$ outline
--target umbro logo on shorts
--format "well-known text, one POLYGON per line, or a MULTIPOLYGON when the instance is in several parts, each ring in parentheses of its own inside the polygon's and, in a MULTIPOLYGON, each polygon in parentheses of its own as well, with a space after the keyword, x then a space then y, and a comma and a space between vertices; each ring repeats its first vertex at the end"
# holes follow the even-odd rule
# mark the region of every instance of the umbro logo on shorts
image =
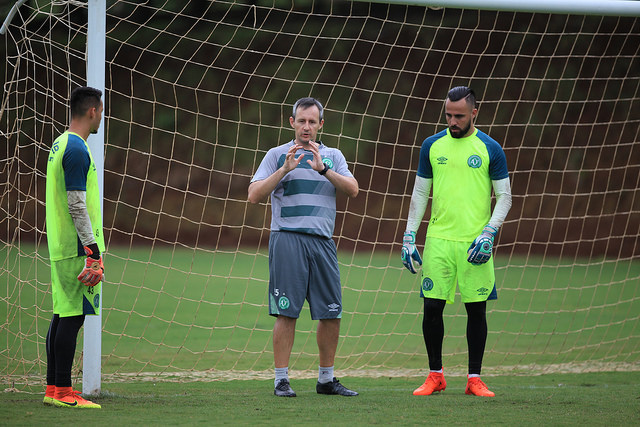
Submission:
POLYGON ((335 303, 333 303, 328 305, 329 311, 338 311, 338 310, 340 307, 340 305, 335 303))

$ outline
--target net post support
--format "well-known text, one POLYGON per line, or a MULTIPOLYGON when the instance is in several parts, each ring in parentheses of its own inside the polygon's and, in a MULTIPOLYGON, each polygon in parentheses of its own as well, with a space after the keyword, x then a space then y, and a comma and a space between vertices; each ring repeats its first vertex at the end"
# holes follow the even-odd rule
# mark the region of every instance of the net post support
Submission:
MULTIPOLYGON (((106 0, 88 0, 87 60, 86 68, 87 80, 87 86, 101 90, 103 94, 103 103, 105 99, 105 72, 106 38, 106 0)), ((99 395, 101 391, 101 352, 102 308, 106 288, 103 283, 99 306, 97 315, 86 316, 84 325, 82 394, 87 395, 99 395)), ((103 212, 104 166, 104 141, 105 115, 103 112, 103 120, 97 133, 90 136, 87 141, 97 170, 98 181, 101 204, 101 212, 103 212)))

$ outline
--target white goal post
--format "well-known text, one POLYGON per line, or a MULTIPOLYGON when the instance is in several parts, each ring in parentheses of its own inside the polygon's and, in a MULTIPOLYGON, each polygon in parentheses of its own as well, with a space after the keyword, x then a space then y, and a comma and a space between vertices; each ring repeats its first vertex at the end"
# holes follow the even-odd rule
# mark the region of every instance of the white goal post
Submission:
MULTIPOLYGON (((86 317, 82 353, 82 389, 86 395, 100 394, 102 378, 190 380, 271 376, 270 319, 266 313, 266 242, 268 238, 268 204, 248 206, 245 187, 267 149, 291 137, 287 117, 296 97, 314 95, 327 102, 323 140, 343 150, 362 190, 357 200, 339 200, 336 234, 346 304, 336 367, 352 375, 421 375, 426 359, 420 328, 421 310, 415 279, 402 269, 398 253, 421 141, 443 127, 441 102, 449 86, 470 83, 480 95, 479 127, 504 144, 514 187, 514 206, 497 240, 496 268, 500 300, 490 310, 486 372, 640 369, 640 224, 640 19, 640 2, 621 0, 508 1, 502 0, 299 2, 284 0, 245 3, 236 1, 143 3, 99 0, 61 2, 20 0, 11 8, 0 30, 5 45, 0 130, 7 143, 0 155, 0 349, 0 377, 4 382, 40 387, 46 362, 43 348, 51 308, 43 206, 43 154, 67 123, 66 99, 72 87, 84 84, 103 90, 106 112, 99 133, 88 138, 103 193, 107 271, 99 317, 86 317)), ((446 357, 452 374, 465 371, 464 313, 456 306, 447 309, 446 357)), ((315 361, 314 325, 302 318, 291 366, 311 376, 315 361)))
MULTIPOLYGON (((105 59, 106 47, 106 0, 88 0, 87 52, 87 85, 100 90, 105 94, 105 75, 106 63, 105 59)), ((87 316, 84 323, 83 370, 82 392, 86 395, 97 395, 101 392, 102 330, 102 304, 100 304, 98 316, 87 316)), ((104 122, 96 134, 89 136, 88 142, 97 171, 101 199, 103 202, 104 186, 104 122)), ((103 292, 108 290, 105 285, 103 292)))

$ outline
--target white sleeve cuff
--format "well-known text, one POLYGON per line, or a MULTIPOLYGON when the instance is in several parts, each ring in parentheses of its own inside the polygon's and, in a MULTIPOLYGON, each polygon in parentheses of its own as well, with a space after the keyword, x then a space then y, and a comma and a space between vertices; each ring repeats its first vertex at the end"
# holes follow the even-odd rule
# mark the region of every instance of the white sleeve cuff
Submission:
POLYGON ((410 203, 408 217, 406 230, 408 231, 417 232, 426 210, 429 195, 433 179, 416 176, 416 177, 410 203))
POLYGON ((67 199, 69 211, 79 238, 84 247, 96 242, 94 237, 91 223, 86 204, 86 191, 67 191, 67 199))
POLYGON ((512 205, 512 198, 509 178, 508 177, 504 179, 492 181, 494 192, 496 196, 496 203, 491 217, 489 223, 489 225, 497 229, 502 225, 512 205))

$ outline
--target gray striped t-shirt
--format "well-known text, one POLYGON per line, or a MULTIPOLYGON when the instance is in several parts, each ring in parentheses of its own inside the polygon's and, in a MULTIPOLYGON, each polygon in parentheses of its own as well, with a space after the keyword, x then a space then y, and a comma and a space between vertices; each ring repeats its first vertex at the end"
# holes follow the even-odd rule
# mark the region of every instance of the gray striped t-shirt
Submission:
MULTIPOLYGON (((312 160, 313 156, 310 151, 299 149, 295 157, 304 153, 305 157, 296 168, 288 173, 278 184, 271 194, 272 215, 271 224, 271 230, 278 231, 292 231, 331 238, 335 227, 336 205, 336 188, 326 177, 313 170, 306 160, 312 160)), ((251 181, 252 182, 263 180, 269 177, 284 164, 287 151, 294 144, 293 140, 285 144, 273 148, 268 151, 251 181)), ((319 151, 324 163, 329 165, 330 169, 346 177, 354 177, 349 170, 344 156, 339 149, 327 147, 319 141, 319 151)))

